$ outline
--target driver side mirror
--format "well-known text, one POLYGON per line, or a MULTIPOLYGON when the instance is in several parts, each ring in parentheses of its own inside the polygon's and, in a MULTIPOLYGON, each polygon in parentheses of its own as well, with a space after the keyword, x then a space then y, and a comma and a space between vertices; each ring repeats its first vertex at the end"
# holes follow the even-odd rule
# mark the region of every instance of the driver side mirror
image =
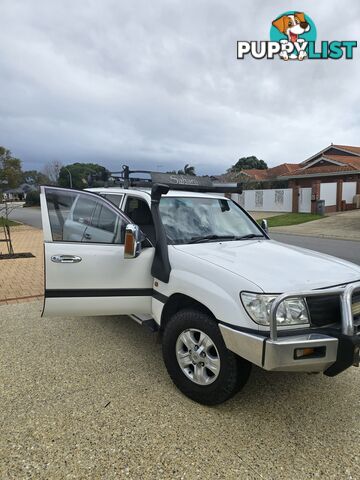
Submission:
POLYGON ((125 229, 124 253, 124 258, 127 259, 136 258, 141 252, 141 248, 142 234, 138 226, 134 224, 128 224, 125 229))
POLYGON ((269 233, 268 224, 267 220, 265 219, 263 219, 261 223, 261 227, 267 234, 269 233))

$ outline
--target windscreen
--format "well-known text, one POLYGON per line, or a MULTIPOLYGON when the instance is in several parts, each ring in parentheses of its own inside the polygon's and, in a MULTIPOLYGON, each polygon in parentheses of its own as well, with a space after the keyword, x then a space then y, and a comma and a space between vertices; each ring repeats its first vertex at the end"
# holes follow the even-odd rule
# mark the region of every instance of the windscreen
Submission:
POLYGON ((233 201, 220 198, 182 197, 162 197, 160 203, 160 213, 170 244, 183 244, 190 243, 197 239, 208 236, 221 237, 227 237, 231 240, 248 235, 262 236, 261 230, 257 227, 233 201))

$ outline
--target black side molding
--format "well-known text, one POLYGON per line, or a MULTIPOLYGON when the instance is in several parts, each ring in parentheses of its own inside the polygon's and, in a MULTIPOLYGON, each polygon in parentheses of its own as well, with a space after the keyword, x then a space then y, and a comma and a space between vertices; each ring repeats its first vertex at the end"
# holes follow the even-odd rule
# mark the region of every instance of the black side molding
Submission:
POLYGON ((157 291, 153 290, 153 295, 152 293, 153 298, 154 298, 162 303, 166 303, 168 299, 168 297, 157 291))
POLYGON ((137 288, 129 289, 123 288, 125 289, 49 289, 45 290, 45 298, 68 298, 91 297, 135 297, 150 296, 159 299, 158 297, 162 298, 161 302, 166 303, 167 297, 155 291, 151 288, 135 289, 137 288))

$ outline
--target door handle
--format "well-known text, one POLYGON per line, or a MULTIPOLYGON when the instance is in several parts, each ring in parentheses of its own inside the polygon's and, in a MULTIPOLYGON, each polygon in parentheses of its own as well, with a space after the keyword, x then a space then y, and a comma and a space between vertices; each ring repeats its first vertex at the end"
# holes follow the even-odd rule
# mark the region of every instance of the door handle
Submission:
POLYGON ((51 261, 57 263, 79 263, 82 259, 81 257, 72 255, 55 255, 51 256, 51 261))
POLYGON ((84 238, 90 240, 92 238, 91 234, 87 233, 85 233, 84 236, 84 238))

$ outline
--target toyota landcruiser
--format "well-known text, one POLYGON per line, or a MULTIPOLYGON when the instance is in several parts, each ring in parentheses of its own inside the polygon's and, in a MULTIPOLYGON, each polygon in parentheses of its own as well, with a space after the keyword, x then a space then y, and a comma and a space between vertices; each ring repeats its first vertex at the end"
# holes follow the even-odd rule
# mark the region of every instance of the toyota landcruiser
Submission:
POLYGON ((351 366, 359 364, 360 332, 360 267, 346 261, 319 253, 279 243, 270 239, 265 224, 261 228, 245 210, 220 192, 231 193, 231 188, 217 188, 203 178, 154 174, 151 182, 130 182, 128 174, 121 187, 92 189, 85 191, 52 187, 41 187, 41 202, 45 249, 45 266, 46 278, 44 315, 131 315, 133 319, 159 333, 166 367, 174 383, 185 395, 198 402, 209 405, 223 402, 242 388, 248 380, 252 364, 269 371, 322 372, 332 377, 351 366))

